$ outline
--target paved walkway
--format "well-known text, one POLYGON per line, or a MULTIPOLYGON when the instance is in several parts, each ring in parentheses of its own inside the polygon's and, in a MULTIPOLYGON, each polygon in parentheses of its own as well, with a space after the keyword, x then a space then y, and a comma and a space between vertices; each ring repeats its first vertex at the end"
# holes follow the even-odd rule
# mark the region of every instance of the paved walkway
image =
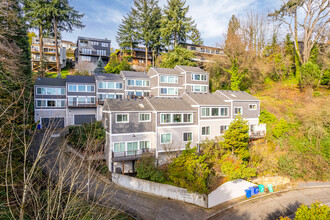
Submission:
MULTIPOLYGON (((247 219, 275 219, 282 215, 289 215, 293 213, 300 203, 311 204, 316 200, 326 203, 330 203, 330 188, 325 188, 303 189, 277 194, 273 194, 263 198, 258 198, 236 206, 232 208, 221 211, 230 204, 224 204, 210 209, 206 209, 193 205, 181 202, 130 190, 116 185, 99 177, 97 174, 89 172, 86 168, 86 164, 81 164, 80 160, 71 158, 60 150, 63 141, 61 137, 55 137, 47 144, 47 150, 44 156, 41 158, 39 163, 45 173, 55 181, 63 180, 63 184, 69 189, 72 189, 84 196, 89 195, 89 198, 100 205, 118 209, 138 219, 185 219, 189 220, 198 219, 247 219)), ((34 144, 31 147, 31 156, 36 160, 40 144, 43 145, 43 134, 39 134, 35 138, 34 144)))

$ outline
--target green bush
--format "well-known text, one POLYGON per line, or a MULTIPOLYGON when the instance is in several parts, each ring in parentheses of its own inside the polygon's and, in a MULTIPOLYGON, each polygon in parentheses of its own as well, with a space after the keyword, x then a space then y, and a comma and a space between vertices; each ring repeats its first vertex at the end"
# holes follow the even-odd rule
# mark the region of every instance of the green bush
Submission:
POLYGON ((271 113, 266 110, 262 110, 260 113, 259 119, 260 123, 264 123, 268 125, 271 125, 277 122, 276 116, 275 115, 271 113))
POLYGON ((330 207, 327 205, 317 202, 313 204, 312 204, 310 208, 305 205, 301 205, 297 210, 295 214, 295 220, 319 220, 326 220, 330 219, 330 207))
POLYGON ((282 137, 283 136, 289 131, 289 127, 287 123, 284 119, 280 119, 280 120, 275 126, 272 132, 273 136, 276 138, 282 137))
POLYGON ((137 175, 138 178, 145 179, 157 182, 163 182, 166 180, 165 175, 156 165, 156 162, 154 157, 152 156, 145 155, 140 159, 138 160, 136 169, 137 175))
POLYGON ((308 63, 304 63, 301 67, 301 86, 304 87, 312 86, 316 84, 317 80, 319 80, 321 73, 320 69, 319 69, 318 65, 311 62, 306 62, 308 63))

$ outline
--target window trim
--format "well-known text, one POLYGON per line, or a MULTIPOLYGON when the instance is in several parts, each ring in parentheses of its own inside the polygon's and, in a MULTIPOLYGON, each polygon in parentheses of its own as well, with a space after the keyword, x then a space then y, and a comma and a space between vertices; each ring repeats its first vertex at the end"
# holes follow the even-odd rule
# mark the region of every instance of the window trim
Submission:
POLYGON ((115 114, 116 118, 116 123, 129 123, 129 114, 127 113, 117 113, 115 114), (117 118, 118 120, 117 116, 120 115, 127 115, 127 121, 124 121, 118 122, 117 118))
POLYGON ((228 117, 229 115, 229 107, 220 107, 219 109, 219 113, 220 117, 228 117), (223 116, 221 114, 221 110, 222 108, 227 109, 227 115, 223 116))
POLYGON ((233 114, 235 115, 239 115, 239 114, 235 114, 235 110, 236 108, 240 108, 241 110, 241 115, 240 113, 241 117, 243 114, 243 107, 234 107, 234 111, 233 114))
POLYGON ((201 136, 210 136, 211 134, 211 126, 202 126, 201 129, 202 127, 201 136), (205 127, 209 127, 209 134, 203 134, 203 128, 205 127))
POLYGON ((160 76, 159 81, 161 83, 174 84, 178 84, 178 76, 173 75, 175 76, 169 75, 160 75, 159 78, 160 76), (174 77, 175 78, 175 82, 168 82, 168 78, 170 77, 174 77), (162 77, 166 77, 166 81, 164 82, 161 81, 162 77))
POLYGON ((72 92, 83 93, 95 93, 95 85, 93 84, 89 85, 83 84, 70 84, 72 83, 68 84, 68 87, 67 85, 68 92, 72 92), (76 86, 77 88, 77 90, 75 91, 70 90, 70 85, 72 86, 76 86), (85 87, 84 91, 79 91, 78 87, 80 86, 84 86, 85 87), (87 91, 87 86, 89 86, 93 87, 93 90, 89 91, 87 91))
POLYGON ((219 134, 222 135, 224 135, 227 130, 229 129, 229 125, 220 125, 220 130, 219 134), (226 128, 224 133, 221 133, 221 127, 223 126, 227 127, 226 128))
POLYGON ((161 133, 160 136, 160 144, 171 144, 173 140, 172 139, 172 133, 168 132, 170 133, 161 133), (168 135, 166 134, 170 134, 170 142, 162 143, 162 135, 168 135))
POLYGON ((160 124, 187 124, 194 123, 193 114, 194 113, 160 113, 160 124), (173 115, 176 114, 180 114, 181 116, 181 120, 182 118, 181 122, 174 122, 173 119, 173 115), (167 115, 169 114, 170 116, 170 122, 163 123, 162 120, 162 115, 167 115), (191 114, 192 120, 191 122, 184 122, 184 115, 186 114, 191 114))
POLYGON ((143 122, 141 123, 146 122, 151 122, 151 113, 139 113, 139 122, 143 122), (141 115, 149 115, 149 120, 147 120, 141 121, 141 117, 140 119, 141 115))
POLYGON ((253 110, 253 111, 257 110, 257 104, 249 104, 249 110, 253 110), (255 106, 255 109, 251 109, 250 106, 255 106))
POLYGON ((192 73, 192 77, 191 80, 194 81, 207 81, 207 74, 201 73, 192 73), (194 76, 196 75, 200 75, 200 79, 198 80, 196 80, 194 76), (201 79, 203 75, 204 77, 205 75, 205 80, 203 80, 201 79))
POLYGON ((179 89, 175 87, 161 87, 160 90, 160 94, 163 95, 174 96, 178 96, 179 92, 179 89), (168 89, 175 89, 175 94, 168 94, 168 89), (162 93, 162 89, 166 89, 166 93, 162 93))
POLYGON ((182 134, 182 142, 184 143, 193 142, 193 132, 191 131, 183 131, 182 134), (186 133, 191 133, 191 140, 190 141, 188 140, 189 141, 184 141, 184 134, 186 133))
POLYGON ((36 94, 39 95, 44 95, 42 96, 49 95, 64 96, 65 96, 65 87, 42 87, 38 86, 37 88, 36 86, 36 94), (47 94, 47 90, 49 89, 58 89, 60 90, 60 94, 47 94), (45 89, 45 94, 39 93, 38 94, 38 89, 45 89), (61 90, 64 89, 64 93, 62 95, 61 90))
POLYGON ((57 108, 64 108, 66 107, 66 99, 35 99, 35 108, 50 108, 48 109, 57 108), (55 101, 55 106, 48 106, 48 101, 55 101), (45 101, 45 106, 40 106, 38 105, 38 101, 45 101), (62 102, 63 101, 65 102, 64 105, 65 106, 60 106, 57 104, 62 102))

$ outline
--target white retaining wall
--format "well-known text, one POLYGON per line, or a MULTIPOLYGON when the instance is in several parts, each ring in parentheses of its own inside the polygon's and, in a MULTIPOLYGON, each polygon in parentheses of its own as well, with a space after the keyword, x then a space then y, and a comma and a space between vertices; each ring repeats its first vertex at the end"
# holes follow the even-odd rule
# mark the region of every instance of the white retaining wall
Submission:
POLYGON ((251 183, 244 180, 238 179, 240 180, 233 181, 229 181, 220 186, 215 190, 208 195, 208 208, 210 208, 227 201, 243 196, 245 196, 245 189, 247 189, 252 186, 256 186, 256 184, 251 183))
POLYGON ((207 196, 196 193, 189 193, 186 189, 178 187, 165 184, 162 184, 150 181, 140 179, 132 177, 119 174, 112 173, 112 181, 117 184, 127 188, 148 193, 164 197, 191 203, 202 207, 207 208, 207 196))

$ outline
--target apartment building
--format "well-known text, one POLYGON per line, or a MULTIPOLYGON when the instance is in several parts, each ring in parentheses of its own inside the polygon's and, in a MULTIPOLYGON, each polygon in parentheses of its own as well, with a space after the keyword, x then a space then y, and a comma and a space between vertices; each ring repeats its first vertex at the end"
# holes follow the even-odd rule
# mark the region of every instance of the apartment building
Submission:
MULTIPOLYGON (((56 72, 57 70, 56 56, 54 55, 56 54, 55 49, 55 39, 49 38, 43 38, 43 54, 44 68, 45 72, 56 72)), ((40 45, 39 38, 35 37, 32 37, 31 52, 31 63, 32 71, 38 71, 40 67, 41 63, 40 56, 40 45)), ((62 46, 61 40, 58 40, 58 51, 60 60, 60 64, 61 68, 64 68, 66 64, 66 48, 62 46)))
POLYGON ((187 44, 182 45, 187 49, 194 52, 195 53, 195 57, 194 60, 201 63, 214 62, 214 59, 216 59, 222 56, 225 56, 223 49, 216 47, 207 46, 203 45, 187 44))
POLYGON ((121 76, 125 82, 125 98, 131 99, 135 97, 149 97, 151 93, 150 80, 148 75, 144 72, 125 71, 121 71, 120 76, 121 74, 121 76))
POLYGON ((91 73, 93 72, 96 67, 99 58, 101 59, 104 65, 106 65, 109 61, 110 55, 111 41, 106 39, 101 39, 85 37, 78 37, 77 44, 77 48, 75 51, 75 66, 77 70, 81 71, 86 70, 91 73))

